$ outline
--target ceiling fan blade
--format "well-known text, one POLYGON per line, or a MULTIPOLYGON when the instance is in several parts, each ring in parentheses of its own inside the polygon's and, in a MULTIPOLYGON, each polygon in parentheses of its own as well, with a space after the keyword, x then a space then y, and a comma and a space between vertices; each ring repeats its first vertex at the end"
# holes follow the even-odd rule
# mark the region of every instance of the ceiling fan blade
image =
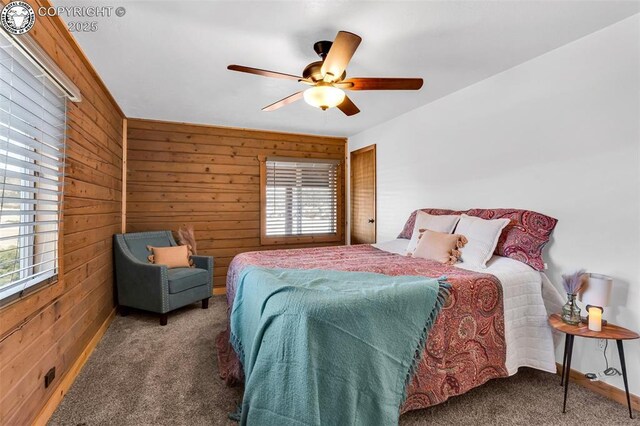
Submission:
POLYGON ((330 82, 337 80, 341 77, 357 48, 362 40, 358 35, 344 31, 339 31, 322 65, 321 71, 325 81, 330 82))
POLYGON ((337 106, 345 115, 350 116, 354 115, 360 112, 359 108, 353 103, 349 97, 345 96, 345 97, 342 103, 337 106))
POLYGON ((238 65, 230 65, 227 67, 229 70, 248 73, 268 77, 286 79, 298 81, 303 79, 302 77, 289 74, 282 73, 266 70, 255 68, 238 65))
POLYGON ((349 90, 419 90, 423 85, 423 79, 419 78, 352 78, 336 84, 334 86, 349 90))
POLYGON ((303 91, 300 91, 282 99, 261 109, 264 111, 273 111, 291 103, 295 102, 303 97, 303 91))

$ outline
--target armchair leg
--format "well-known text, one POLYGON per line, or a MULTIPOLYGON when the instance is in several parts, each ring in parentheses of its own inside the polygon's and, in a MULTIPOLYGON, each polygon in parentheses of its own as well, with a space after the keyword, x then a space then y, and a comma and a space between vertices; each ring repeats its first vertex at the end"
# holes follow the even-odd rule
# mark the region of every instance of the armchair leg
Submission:
POLYGON ((208 309, 209 305, 209 298, 207 298, 202 300, 202 309, 208 309))
POLYGON ((162 326, 166 326, 167 324, 168 318, 168 314, 165 313, 160 315, 160 325, 162 326))
POLYGON ((130 311, 129 307, 124 306, 120 305, 122 306, 119 306, 119 311, 120 315, 124 317, 129 315, 130 311))

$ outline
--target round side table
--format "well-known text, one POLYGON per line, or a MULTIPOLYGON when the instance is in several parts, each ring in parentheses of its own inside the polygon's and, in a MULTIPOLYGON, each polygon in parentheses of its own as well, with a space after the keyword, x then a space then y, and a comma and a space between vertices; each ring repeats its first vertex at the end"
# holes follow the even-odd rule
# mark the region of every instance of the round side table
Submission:
POLYGON ((623 340, 631 340, 640 338, 639 334, 625 328, 608 323, 602 326, 602 330, 600 332, 589 330, 587 324, 571 325, 563 322, 559 314, 552 314, 549 318, 549 323, 551 327, 560 332, 565 333, 565 347, 563 359, 561 385, 564 384, 564 392, 563 413, 566 413, 566 405, 568 392, 569 378, 573 348, 573 343, 576 336, 585 338, 606 339, 616 340, 622 371, 630 418, 633 418, 627 376, 623 345, 623 340))

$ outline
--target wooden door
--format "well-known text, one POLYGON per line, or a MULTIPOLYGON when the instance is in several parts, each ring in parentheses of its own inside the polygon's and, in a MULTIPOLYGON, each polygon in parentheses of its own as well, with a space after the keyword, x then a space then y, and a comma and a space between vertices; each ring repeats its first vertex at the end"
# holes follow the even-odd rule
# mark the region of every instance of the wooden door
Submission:
POLYGON ((351 222, 350 226, 351 234, 351 244, 371 244, 376 242, 376 145, 374 144, 351 152, 350 157, 350 202, 351 222))

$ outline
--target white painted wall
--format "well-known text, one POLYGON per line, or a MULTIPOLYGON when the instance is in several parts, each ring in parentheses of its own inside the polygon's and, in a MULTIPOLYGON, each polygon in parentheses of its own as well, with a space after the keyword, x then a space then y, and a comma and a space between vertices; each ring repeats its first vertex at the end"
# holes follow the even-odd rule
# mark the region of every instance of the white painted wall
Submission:
MULTIPOLYGON (((560 219, 547 250, 550 279, 561 288, 560 274, 582 266, 591 271, 611 275, 615 278, 612 306, 605 309, 605 318, 640 331, 640 30, 640 15, 635 15, 571 43, 356 135, 349 140, 349 151, 377 143, 378 241, 396 238, 411 210, 427 207, 460 209, 512 207, 535 210, 560 219)), ((595 341, 576 339, 573 367, 583 372, 604 370, 604 361, 595 341)), ((640 396, 640 340, 625 344, 632 393, 640 396)), ((608 352, 611 365, 620 367, 614 341, 608 352)), ((621 378, 605 380, 618 387, 623 387, 621 378)), ((429 90, 428 68, 425 89, 429 90)))

